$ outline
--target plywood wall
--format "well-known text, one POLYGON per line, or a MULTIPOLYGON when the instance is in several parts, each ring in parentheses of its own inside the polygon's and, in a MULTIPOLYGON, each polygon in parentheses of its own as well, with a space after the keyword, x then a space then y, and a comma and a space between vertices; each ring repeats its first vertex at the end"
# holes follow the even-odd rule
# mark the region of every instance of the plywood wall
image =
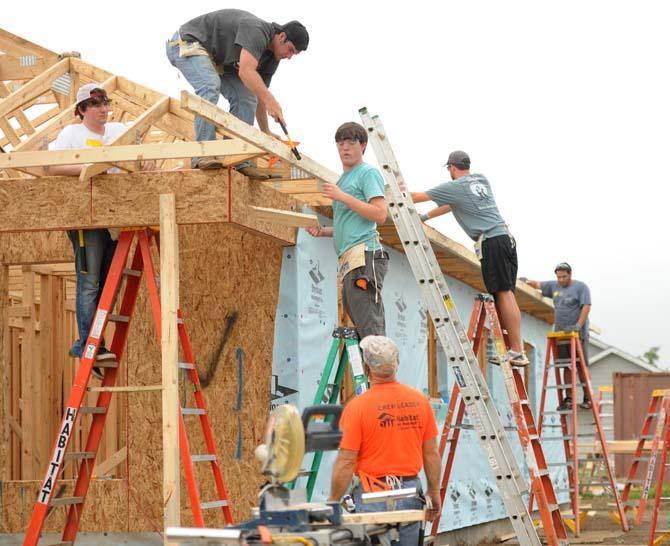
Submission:
MULTIPOLYGON (((261 441, 268 413, 275 309, 278 295, 282 248, 270 240, 226 224, 180 226, 180 293, 185 322, 191 338, 225 476, 236 520, 248 517, 250 507, 254 505, 261 479, 252 453, 261 441)), ((81 529, 96 531, 148 531, 162 528, 161 408, 159 392, 128 395, 118 414, 119 446, 128 445, 129 457, 111 476, 122 479, 100 480, 91 490, 81 529)), ((146 291, 143 287, 138 301, 119 384, 150 385, 160 383, 160 356, 146 291)), ((0 532, 19 532, 24 529, 38 482, 5 482, 0 490, 0 532)), ((208 463, 195 463, 203 501, 215 500, 215 496, 208 463)), ((193 453, 205 453, 197 417, 186 417, 193 453)), ((204 514, 209 525, 223 525, 221 510, 210 510, 204 514)), ((183 524, 191 524, 187 490, 182 490, 183 524)), ((48 521, 47 529, 56 530, 62 522, 57 514, 48 521)), ((183 383, 182 395, 189 394, 188 385, 183 383)), ((3 284, 3 273, 0 268, 0 297, 3 284)), ((182 397, 192 405, 192 398, 182 397)))

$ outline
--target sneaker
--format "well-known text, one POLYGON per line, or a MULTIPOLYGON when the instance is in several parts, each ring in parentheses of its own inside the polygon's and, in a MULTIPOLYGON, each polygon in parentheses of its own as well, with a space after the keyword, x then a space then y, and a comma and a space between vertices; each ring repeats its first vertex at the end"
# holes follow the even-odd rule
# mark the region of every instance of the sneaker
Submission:
POLYGON ((586 398, 584 398, 584 400, 579 404, 579 408, 586 410, 588 410, 592 409, 592 404, 590 400, 586 398))
POLYGON ((571 397, 566 397, 561 404, 557 407, 557 411, 565 411, 572 410, 572 401, 571 397))
POLYGON ((211 157, 212 158, 200 158, 196 164, 196 168, 203 170, 219 169, 223 168, 223 163, 219 160, 215 158, 211 157))
POLYGON ((96 359, 96 361, 114 361, 116 360, 116 356, 115 354, 104 347, 100 347, 97 354, 96 359))
POLYGON ((266 171, 262 169, 252 166, 245 166, 236 170, 250 179, 266 180, 270 178, 270 174, 266 171))
MULTIPOLYGON (((509 362, 512 366, 519 367, 524 367, 528 365, 529 361, 525 353, 509 350, 507 353, 507 358, 509 362)), ((493 364, 500 365, 500 358, 498 355, 494 355, 488 360, 493 364)))
POLYGON ((102 368, 97 367, 93 367, 92 370, 92 375, 97 379, 101 381, 104 379, 104 374, 102 368))

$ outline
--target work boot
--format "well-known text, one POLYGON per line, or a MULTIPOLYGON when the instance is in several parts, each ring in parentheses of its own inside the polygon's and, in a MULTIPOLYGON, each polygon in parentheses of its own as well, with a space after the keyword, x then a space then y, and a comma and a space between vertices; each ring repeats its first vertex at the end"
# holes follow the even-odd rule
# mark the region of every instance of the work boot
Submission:
POLYGON ((564 398, 563 402, 557 407, 557 411, 568 411, 572 410, 572 401, 571 397, 567 396, 569 397, 564 398))
POLYGON ((270 174, 263 169, 249 165, 244 167, 238 168, 236 170, 247 177, 251 179, 262 180, 266 180, 270 178, 270 174))
MULTIPOLYGON (((525 353, 509 350, 507 353, 507 358, 510 364, 511 365, 517 367, 524 367, 528 365, 529 361, 525 353)), ((488 361, 495 365, 500 365, 500 357, 497 355, 493 355, 488 361)))
POLYGON ((223 163, 215 157, 210 157, 206 158, 200 158, 196 165, 197 168, 203 170, 208 170, 219 169, 223 168, 223 163))
POLYGON ((592 404, 590 400, 585 395, 583 400, 579 405, 580 409, 588 410, 592 409, 592 404))

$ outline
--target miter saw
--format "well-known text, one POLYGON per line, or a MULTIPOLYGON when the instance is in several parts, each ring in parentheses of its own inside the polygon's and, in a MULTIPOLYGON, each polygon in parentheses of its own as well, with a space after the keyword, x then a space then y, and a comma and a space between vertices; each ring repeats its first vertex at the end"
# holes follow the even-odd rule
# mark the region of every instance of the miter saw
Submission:
MULTIPOLYGON (((270 544, 290 545, 300 543, 306 546, 356 546, 369 544, 372 536, 383 534, 400 524, 423 520, 423 510, 405 511, 395 519, 389 512, 348 514, 338 502, 307 502, 305 489, 297 488, 289 489, 285 484, 292 482, 298 477, 305 453, 338 449, 342 434, 338 428, 342 407, 338 405, 322 405, 305 408, 302 418, 294 405, 281 405, 271 413, 266 430, 265 441, 254 452, 262 465, 262 471, 269 479, 259 492, 259 506, 251 510, 253 519, 221 529, 169 527, 165 532, 169 542, 181 544, 224 544, 230 546, 270 544)), ((362 502, 386 502, 389 509, 393 510, 395 501, 419 496, 416 487, 364 494, 362 502)))

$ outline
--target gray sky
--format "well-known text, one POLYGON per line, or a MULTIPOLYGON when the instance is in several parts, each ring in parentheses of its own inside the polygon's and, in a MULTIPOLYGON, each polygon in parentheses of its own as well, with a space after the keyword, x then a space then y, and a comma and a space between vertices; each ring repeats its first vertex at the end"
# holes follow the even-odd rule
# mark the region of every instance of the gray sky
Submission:
MULTIPOLYGON (((382 118, 410 189, 425 189, 444 180, 447 175, 441 166, 452 149, 464 149, 472 156, 473 171, 484 173, 491 180, 501 211, 519 242, 519 275, 537 279, 553 279, 553 265, 565 259, 573 265, 574 277, 589 283, 593 300, 592 321, 603 329, 602 338, 637 356, 653 345, 661 345, 661 364, 670 367, 670 322, 663 311, 670 308, 670 294, 663 283, 670 269, 667 200, 667 135, 670 128, 668 62, 670 35, 667 31, 668 9, 666 2, 636 1, 489 2, 475 1, 415 2, 411 11, 408 3, 275 1, 246 1, 237 5, 265 19, 280 23, 299 18, 312 35, 308 51, 281 65, 271 87, 282 106, 291 133, 306 154, 336 170, 340 169, 332 139, 336 127, 344 121, 358 120, 357 108, 365 106, 382 118)), ((232 5, 209 1, 180 3, 123 1, 108 3, 53 2, 5 3, 1 27, 56 51, 79 50, 84 60, 153 88, 176 96, 180 89, 191 89, 165 58, 164 43, 183 22, 197 15, 232 5)), ((451 217, 431 222, 448 236, 470 247, 470 242, 451 217)))

